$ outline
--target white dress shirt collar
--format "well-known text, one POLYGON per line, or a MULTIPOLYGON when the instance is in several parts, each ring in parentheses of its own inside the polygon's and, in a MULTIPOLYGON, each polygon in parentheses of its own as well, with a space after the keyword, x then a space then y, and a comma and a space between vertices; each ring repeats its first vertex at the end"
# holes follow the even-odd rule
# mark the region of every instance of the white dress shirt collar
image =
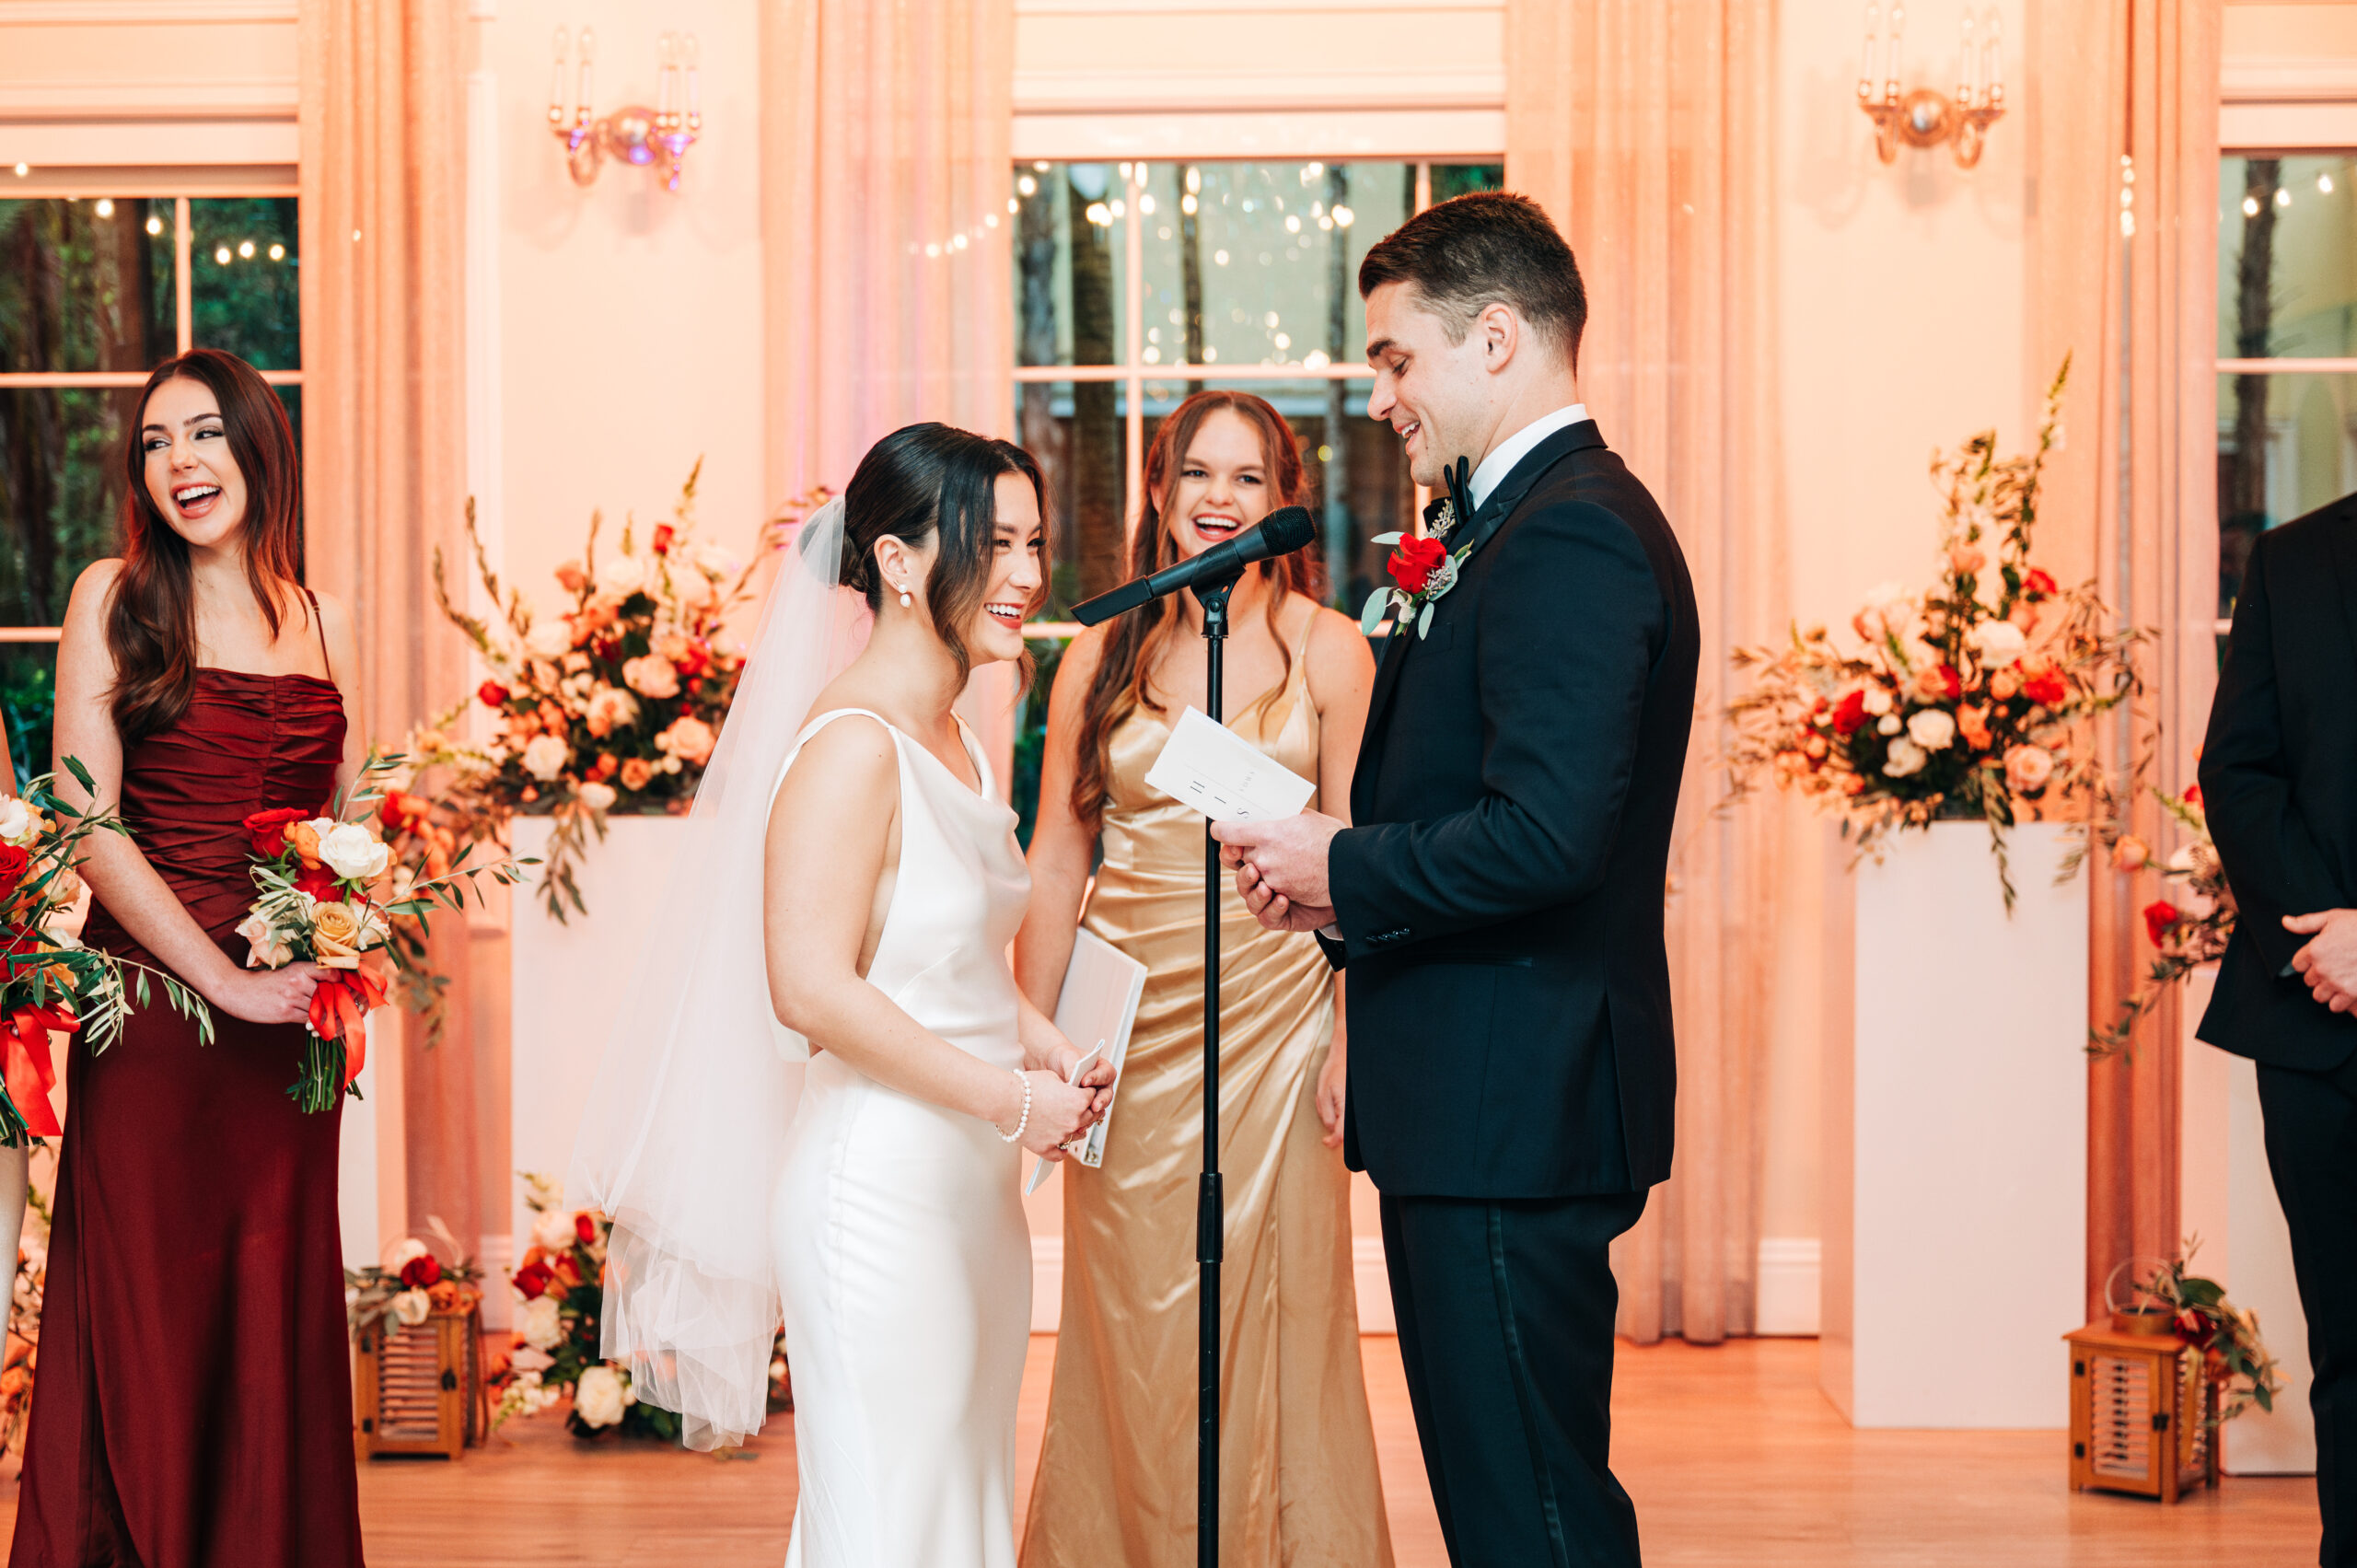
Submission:
POLYGON ((1532 422, 1492 450, 1469 476, 1469 488, 1470 498, 1477 511, 1519 461, 1549 436, 1589 418, 1585 403, 1574 403, 1532 422))

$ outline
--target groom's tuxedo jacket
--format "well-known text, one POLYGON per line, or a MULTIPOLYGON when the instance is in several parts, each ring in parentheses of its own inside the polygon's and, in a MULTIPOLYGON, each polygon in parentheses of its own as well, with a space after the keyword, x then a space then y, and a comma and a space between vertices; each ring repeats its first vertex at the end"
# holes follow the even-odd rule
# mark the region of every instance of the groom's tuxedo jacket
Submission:
POLYGON ((1539 1198, 1642 1191, 1669 1175, 1676 1065, 1664 929, 1667 858, 1695 698, 1699 639, 1692 585, 1675 537, 1651 496, 1586 420, 1552 434, 1523 458, 1447 543, 1473 546, 1421 640, 1411 625, 1393 633, 1378 671, 1351 796, 1354 824, 1329 849, 1329 879, 1341 940, 1325 942, 1330 958, 1349 966, 1346 1158, 1389 1196, 1539 1198))

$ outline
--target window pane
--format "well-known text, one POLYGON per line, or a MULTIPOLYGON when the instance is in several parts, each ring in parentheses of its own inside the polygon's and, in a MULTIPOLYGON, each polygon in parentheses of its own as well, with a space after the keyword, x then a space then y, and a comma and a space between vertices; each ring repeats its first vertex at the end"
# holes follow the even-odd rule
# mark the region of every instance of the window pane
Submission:
POLYGON ((1431 171, 1431 199, 1435 203, 1474 192, 1504 190, 1504 168, 1502 164, 1434 164, 1431 171))
POLYGON ((0 625, 58 625, 73 583, 88 562, 113 552, 122 492, 120 479, 122 446, 139 389, 0 388, 0 519, 6 526, 5 548, 0 548, 0 625))
POLYGON ((2231 615, 2251 543, 2259 533, 2357 491, 2357 375, 2282 374, 2220 377, 2219 416, 2220 616, 2231 615))
POLYGON ((56 645, 52 643, 0 644, 0 723, 5 723, 7 745, 15 773, 15 786, 20 791, 33 776, 51 771, 56 645))
POLYGON ((1356 270, 1367 249, 1401 222, 1413 205, 1414 167, 1400 163, 1306 163, 1153 164, 1142 199, 1144 286, 1144 362, 1318 366, 1361 359, 1364 345, 1364 308, 1355 287, 1356 270))
POLYGON ((1016 166, 1012 200, 1016 222, 1014 266, 1017 359, 1019 365, 1094 365, 1120 363, 1126 349, 1121 293, 1126 239, 1127 206, 1124 179, 1117 164, 1038 164, 1016 166))
POLYGON ((1018 441, 1041 462, 1056 557, 1049 598, 1037 619, 1067 620, 1071 605, 1116 586, 1127 577, 1125 552, 1126 475, 1123 442, 1124 387, 1119 382, 1020 383, 1016 388, 1018 441))
POLYGON ((2219 246, 2219 354, 2223 357, 2340 357, 2357 355, 2357 156, 2344 154, 2295 157, 2224 157, 2221 165, 2219 246))
MULTIPOLYGON (((1366 381, 1211 381, 1202 385, 1248 392, 1269 401, 1291 425, 1305 465, 1309 509, 1320 519, 1323 552, 1329 581, 1329 601, 1355 616, 1380 578, 1385 550, 1368 543, 1374 535, 1408 527, 1413 516, 1413 487, 1406 470, 1401 444, 1387 426, 1365 418, 1366 381)), ((1189 383, 1175 380, 1145 383, 1145 438, 1150 445, 1162 422, 1192 389, 1189 383)))
POLYGON ((90 201, 47 199, 0 202, 0 372, 145 371, 172 353, 176 343, 172 274, 172 203, 125 198, 90 201))
POLYGON ((197 199, 191 201, 192 342, 198 346, 226 350, 263 369, 300 369, 296 201, 292 198, 197 199))

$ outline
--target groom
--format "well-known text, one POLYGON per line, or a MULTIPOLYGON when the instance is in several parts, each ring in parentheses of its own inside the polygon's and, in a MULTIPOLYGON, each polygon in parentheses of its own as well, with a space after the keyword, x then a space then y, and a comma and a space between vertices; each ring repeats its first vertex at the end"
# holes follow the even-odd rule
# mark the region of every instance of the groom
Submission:
POLYGON ((1637 1564, 1634 1507, 1608 1465, 1616 1292, 1607 1252, 1670 1170, 1675 1065, 1663 915, 1666 865, 1697 683, 1698 615, 1686 563, 1662 513, 1581 406, 1575 373, 1587 302, 1572 252, 1535 202, 1501 192, 1460 197, 1419 214, 1368 252, 1359 273, 1376 380, 1368 412, 1400 433, 1414 480, 1455 494, 1426 515, 1455 571, 1394 570, 1423 590, 1387 640, 1351 794, 1353 828, 1319 814, 1216 828, 1241 891, 1265 925, 1319 933, 1330 958, 1350 970, 1346 1158, 1377 1184, 1402 1357, 1440 1524, 1458 1568, 1637 1564))

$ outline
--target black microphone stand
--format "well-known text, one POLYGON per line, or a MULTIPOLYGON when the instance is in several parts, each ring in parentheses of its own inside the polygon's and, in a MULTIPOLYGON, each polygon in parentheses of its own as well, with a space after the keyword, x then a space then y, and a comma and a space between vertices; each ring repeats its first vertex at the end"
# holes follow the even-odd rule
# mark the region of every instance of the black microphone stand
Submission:
MULTIPOLYGON (((1197 1215, 1197 1257, 1199 1261, 1198 1568, 1217 1568, 1220 1555, 1219 1528, 1220 1390, 1223 1318, 1221 1275, 1224 1258, 1224 1193, 1219 1161, 1219 1044, 1222 894, 1224 877, 1219 844, 1206 820, 1202 1131, 1203 1141, 1197 1215)), ((1207 715, 1223 723, 1224 644, 1228 632, 1228 598, 1241 575, 1241 568, 1219 581, 1196 585, 1192 590, 1203 610, 1207 715)))

